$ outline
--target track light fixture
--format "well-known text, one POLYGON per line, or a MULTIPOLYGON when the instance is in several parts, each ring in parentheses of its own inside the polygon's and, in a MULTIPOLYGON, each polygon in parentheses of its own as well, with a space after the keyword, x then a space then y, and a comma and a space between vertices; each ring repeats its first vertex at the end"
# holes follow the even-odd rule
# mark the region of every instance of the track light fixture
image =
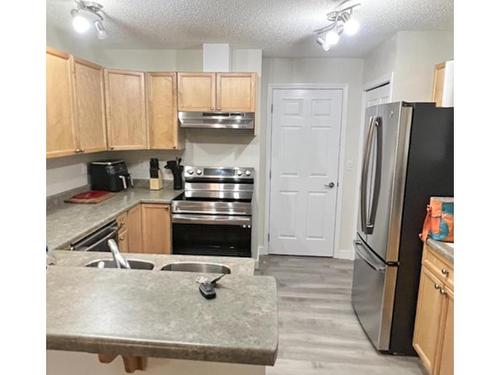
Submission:
POLYGON ((108 34, 103 25, 104 18, 102 12, 103 7, 101 4, 94 2, 79 0, 75 0, 76 7, 71 10, 73 28, 79 33, 84 33, 88 31, 92 24, 96 31, 97 38, 102 40, 107 38, 108 34))
POLYGON ((335 10, 327 14, 327 18, 330 24, 314 31, 317 36, 316 42, 320 44, 324 51, 328 51, 330 48, 338 43, 340 39, 340 35, 344 33, 349 36, 356 34, 360 27, 359 22, 354 18, 352 16, 354 8, 361 5, 361 3, 357 3, 351 0, 345 0, 339 4, 335 10))

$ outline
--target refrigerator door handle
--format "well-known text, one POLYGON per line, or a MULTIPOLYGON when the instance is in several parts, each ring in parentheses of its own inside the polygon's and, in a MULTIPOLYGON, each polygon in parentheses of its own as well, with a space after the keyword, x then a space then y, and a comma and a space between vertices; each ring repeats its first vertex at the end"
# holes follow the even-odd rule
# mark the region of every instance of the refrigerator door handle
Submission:
POLYGON ((374 264, 369 258, 371 257, 368 254, 364 244, 359 240, 354 240, 353 242, 355 251, 358 256, 367 263, 368 266, 374 270, 378 272, 384 272, 386 269, 385 263, 383 266, 374 264))
POLYGON ((364 148, 364 152, 362 162, 361 186, 360 187, 360 210, 361 230, 366 234, 366 220, 367 222, 366 213, 366 204, 367 206, 366 198, 367 180, 369 156, 371 149, 372 138, 374 117, 372 115, 369 119, 368 132, 364 148))
POLYGON ((372 200, 371 205, 368 216, 368 220, 366 224, 366 234, 372 234, 373 232, 376 213, 380 191, 381 179, 382 155, 382 117, 377 117, 373 123, 373 132, 377 131, 376 132, 376 156, 375 175, 375 179, 373 189, 372 200))

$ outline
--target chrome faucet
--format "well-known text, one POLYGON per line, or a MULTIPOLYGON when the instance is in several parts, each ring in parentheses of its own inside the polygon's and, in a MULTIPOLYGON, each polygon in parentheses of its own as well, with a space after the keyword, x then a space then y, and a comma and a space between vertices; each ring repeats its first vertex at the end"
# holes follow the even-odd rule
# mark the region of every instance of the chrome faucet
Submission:
POLYGON ((110 249, 117 268, 121 269, 119 268, 131 269, 131 267, 128 262, 122 255, 119 250, 119 248, 115 240, 110 238, 107 242, 107 243, 110 249))

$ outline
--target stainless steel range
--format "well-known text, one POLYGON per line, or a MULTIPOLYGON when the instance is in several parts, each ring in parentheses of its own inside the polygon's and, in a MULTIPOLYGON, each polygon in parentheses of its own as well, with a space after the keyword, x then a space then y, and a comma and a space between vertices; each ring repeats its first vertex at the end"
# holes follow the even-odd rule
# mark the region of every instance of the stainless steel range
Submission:
POLYGON ((252 199, 255 173, 253 168, 231 167, 204 167, 184 166, 185 192, 172 201, 172 238, 174 254, 186 254, 218 256, 234 256, 251 257, 252 199))

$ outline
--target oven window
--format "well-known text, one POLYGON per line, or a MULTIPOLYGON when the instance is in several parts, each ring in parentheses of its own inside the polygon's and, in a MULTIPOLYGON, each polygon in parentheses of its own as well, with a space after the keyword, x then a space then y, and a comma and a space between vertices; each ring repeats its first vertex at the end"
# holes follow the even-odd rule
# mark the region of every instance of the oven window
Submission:
POLYGON ((173 254, 180 254, 222 256, 251 257, 251 229, 240 225, 218 225, 194 224, 174 223, 172 236, 173 244, 173 254))

